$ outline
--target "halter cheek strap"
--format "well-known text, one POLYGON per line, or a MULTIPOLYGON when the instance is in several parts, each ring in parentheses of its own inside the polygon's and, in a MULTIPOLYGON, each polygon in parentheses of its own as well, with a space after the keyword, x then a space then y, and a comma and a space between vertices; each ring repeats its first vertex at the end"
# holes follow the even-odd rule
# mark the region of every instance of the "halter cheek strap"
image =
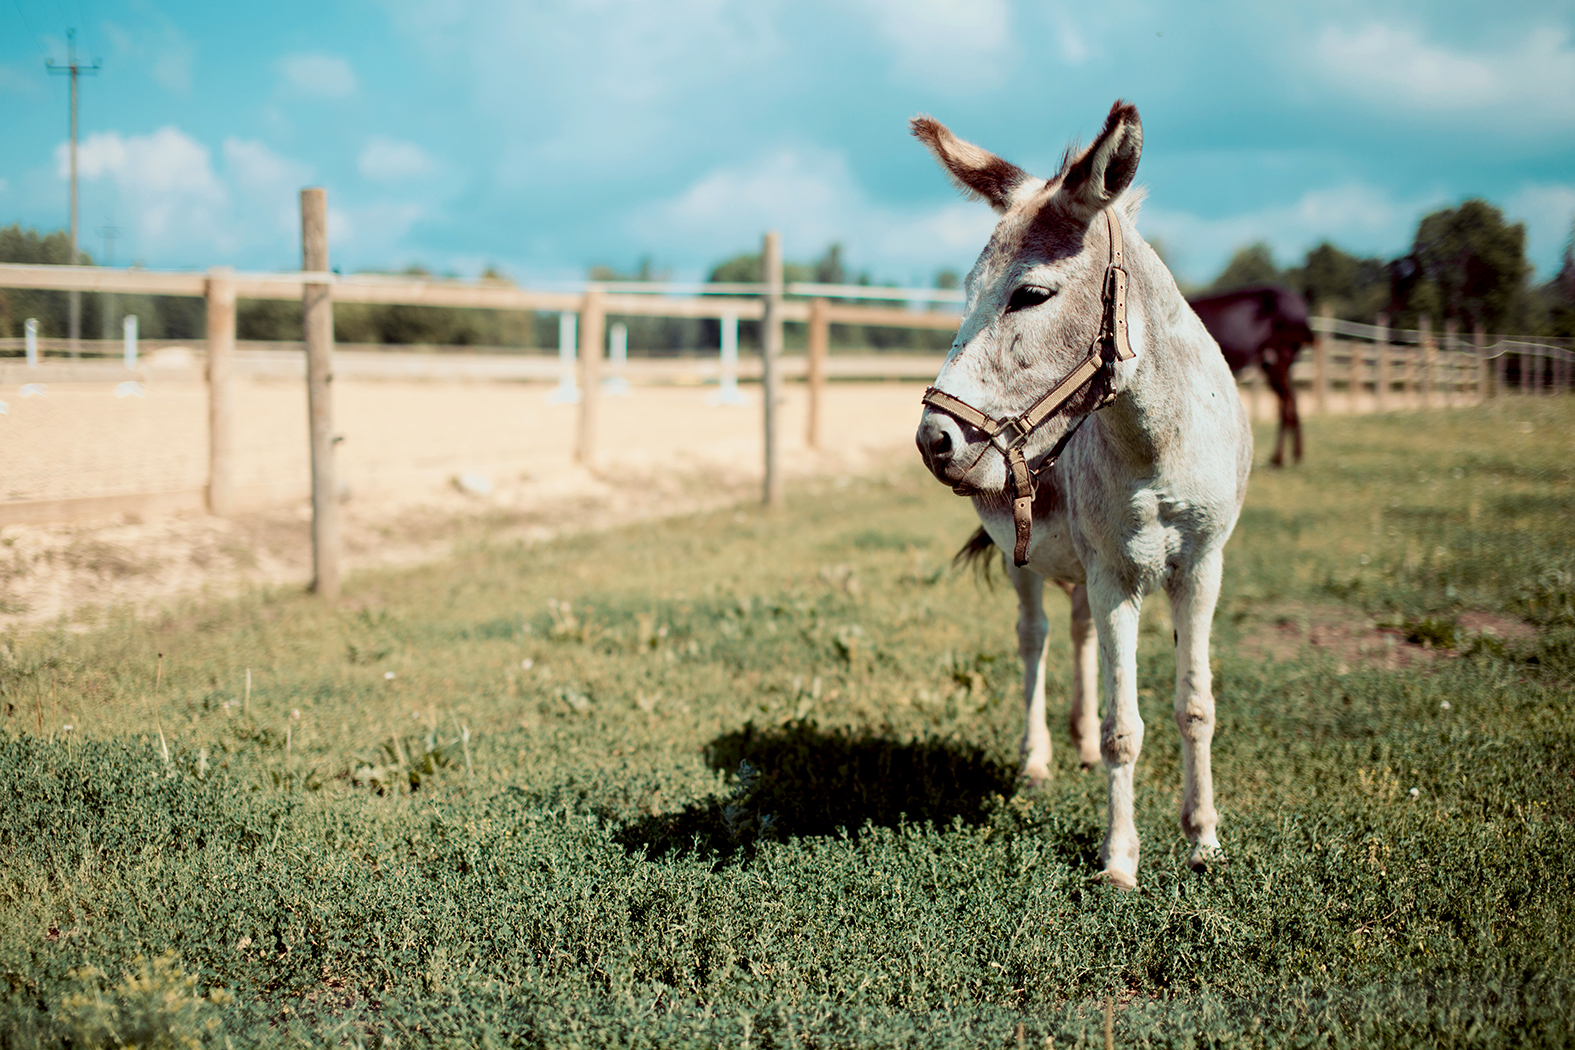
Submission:
MULTIPOLYGON (((989 443, 1002 453, 1013 501, 1014 537, 1014 562, 1018 567, 1027 564, 1032 522, 1032 506, 1037 475, 1050 469, 1087 415, 1083 416, 1057 441, 1037 471, 1029 468, 1022 450, 1031 434, 1060 408, 1093 381, 1099 373, 1116 362, 1130 360, 1135 356, 1128 339, 1126 308, 1127 275, 1123 263, 1123 241, 1119 223, 1108 209, 1104 211, 1110 236, 1110 255, 1102 295, 1103 312, 1100 330, 1085 358, 1021 415, 997 419, 934 387, 928 387, 921 402, 983 431, 989 443)), ((964 495, 971 491, 961 482, 953 490, 964 495)), ((977 463, 977 458, 964 473, 964 479, 977 463)))

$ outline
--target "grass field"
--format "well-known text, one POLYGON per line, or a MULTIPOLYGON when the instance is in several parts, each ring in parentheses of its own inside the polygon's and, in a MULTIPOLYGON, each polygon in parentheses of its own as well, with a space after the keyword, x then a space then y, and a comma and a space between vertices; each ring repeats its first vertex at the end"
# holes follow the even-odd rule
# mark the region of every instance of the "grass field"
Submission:
POLYGON ((1068 687, 1065 602, 1051 602, 1055 777, 1043 791, 1017 791, 1018 692, 1011 594, 948 568, 972 511, 918 471, 797 491, 779 515, 747 508, 531 546, 469 540, 443 565, 354 577, 338 609, 283 591, 0 638, 0 1046, 494 1045, 581 1047, 1082 1046, 1117 1046, 1554 1046, 1575 1042, 1575 405, 1550 398, 1440 413, 1309 420, 1306 465, 1257 475, 1230 550, 1215 632, 1215 781, 1228 864, 1204 875, 1184 869, 1169 624, 1161 601, 1146 607, 1140 659, 1147 743, 1138 767, 1142 888, 1127 894, 1092 882, 1103 825, 1103 773, 1080 773, 1063 729, 1068 687))

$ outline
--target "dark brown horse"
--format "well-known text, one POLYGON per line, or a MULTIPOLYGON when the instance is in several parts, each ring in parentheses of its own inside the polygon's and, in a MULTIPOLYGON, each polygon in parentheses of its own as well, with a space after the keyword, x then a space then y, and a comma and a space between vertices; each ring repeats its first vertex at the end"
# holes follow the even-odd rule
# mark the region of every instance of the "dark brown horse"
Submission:
POLYGON ((1286 432, 1292 435, 1294 461, 1302 460, 1302 437, 1290 370, 1300 347, 1312 341, 1307 302, 1297 293, 1278 285, 1256 285, 1187 300, 1221 348, 1231 372, 1238 373, 1254 365, 1260 366, 1280 404, 1280 426, 1271 465, 1282 466, 1286 432))

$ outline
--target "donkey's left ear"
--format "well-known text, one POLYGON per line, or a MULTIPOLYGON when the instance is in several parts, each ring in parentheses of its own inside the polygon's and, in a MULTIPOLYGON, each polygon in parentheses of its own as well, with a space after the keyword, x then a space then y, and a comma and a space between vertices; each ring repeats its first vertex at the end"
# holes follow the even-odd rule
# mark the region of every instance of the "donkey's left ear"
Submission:
POLYGON ((1136 107, 1117 99, 1111 109, 1101 133, 1092 145, 1066 169, 1058 195, 1074 213, 1088 222, 1132 184, 1139 161, 1142 144, 1142 130, 1136 107))

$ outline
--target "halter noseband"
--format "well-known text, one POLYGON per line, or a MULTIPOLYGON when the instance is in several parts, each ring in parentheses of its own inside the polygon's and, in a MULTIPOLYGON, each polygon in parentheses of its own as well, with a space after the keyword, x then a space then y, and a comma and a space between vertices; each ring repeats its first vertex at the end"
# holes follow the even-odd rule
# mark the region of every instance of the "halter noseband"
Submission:
MULTIPOLYGON (((1135 356, 1128 339, 1126 312, 1127 273, 1122 267, 1123 246, 1119 223, 1107 208, 1105 214, 1110 235, 1110 262, 1107 268, 1102 296, 1103 312, 1100 330, 1084 360, 1019 416, 996 419, 933 386, 926 388, 922 403, 982 430, 989 441, 1003 456, 1012 493, 1015 538, 1014 565, 1027 565, 1036 477, 1053 466, 1076 430, 1087 417, 1086 413, 1057 441, 1037 471, 1029 469, 1022 450, 1031 434, 1061 407, 1094 380, 1099 373, 1116 362, 1130 360, 1135 356)), ((953 489, 960 494, 970 494, 962 482, 953 489)), ((977 462, 977 457, 964 472, 964 478, 977 462)))

